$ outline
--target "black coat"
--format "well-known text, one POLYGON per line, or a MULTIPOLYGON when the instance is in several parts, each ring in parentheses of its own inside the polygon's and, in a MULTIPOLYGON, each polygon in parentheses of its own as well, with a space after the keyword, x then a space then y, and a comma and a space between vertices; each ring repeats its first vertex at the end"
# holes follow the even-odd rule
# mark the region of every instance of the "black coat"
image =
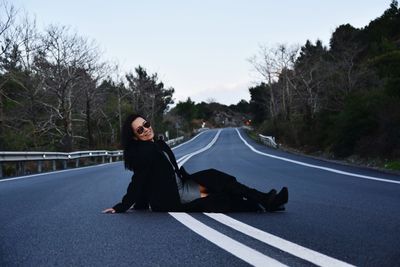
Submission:
POLYGON ((122 201, 113 207, 118 212, 124 212, 134 204, 135 208, 148 208, 149 203, 153 211, 175 211, 198 212, 219 212, 242 211, 259 211, 258 203, 248 200, 244 200, 241 196, 247 196, 246 192, 256 191, 237 182, 235 177, 214 169, 209 169, 194 173, 189 175, 183 168, 179 169, 174 154, 166 143, 161 140, 154 142, 135 141, 129 149, 124 154, 125 160, 128 160, 127 165, 134 173, 132 180, 122 201), (199 198, 188 203, 181 204, 178 189, 176 182, 176 173, 183 181, 190 179, 199 184, 207 188, 209 194, 207 197, 199 198), (164 154, 165 151, 169 158, 169 161, 164 154))
POLYGON ((166 143, 161 140, 155 142, 143 141, 136 141, 128 149, 124 155, 125 159, 129 161, 130 165, 134 173, 126 193, 121 202, 113 207, 117 212, 123 212, 130 208, 134 203, 136 208, 137 206, 144 207, 149 203, 153 211, 177 211, 181 209, 180 199, 175 177, 175 171, 179 172, 175 157, 166 143), (163 150, 167 152, 176 169, 176 171, 170 162, 163 153, 163 150))

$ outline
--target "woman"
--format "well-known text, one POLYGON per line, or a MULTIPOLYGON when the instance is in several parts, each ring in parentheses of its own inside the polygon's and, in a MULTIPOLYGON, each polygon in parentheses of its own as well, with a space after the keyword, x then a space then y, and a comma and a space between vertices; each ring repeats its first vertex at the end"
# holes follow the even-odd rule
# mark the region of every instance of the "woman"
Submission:
POLYGON ((154 133, 150 124, 142 115, 132 114, 126 120, 122 128, 122 144, 124 152, 124 162, 125 168, 133 171, 132 180, 122 201, 111 208, 105 209, 103 213, 123 213, 133 205, 135 209, 148 209, 149 205, 152 211, 214 212, 251 211, 273 211, 284 210, 284 205, 288 200, 288 191, 285 186, 278 194, 274 189, 267 193, 263 193, 237 182, 235 177, 214 169, 205 170, 189 175, 182 166, 179 170, 174 154, 163 140, 154 141, 154 133))

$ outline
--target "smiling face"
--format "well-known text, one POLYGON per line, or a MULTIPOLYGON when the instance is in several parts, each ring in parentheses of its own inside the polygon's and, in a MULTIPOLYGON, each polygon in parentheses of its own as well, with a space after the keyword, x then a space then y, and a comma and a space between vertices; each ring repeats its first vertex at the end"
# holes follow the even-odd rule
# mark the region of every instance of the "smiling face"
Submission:
POLYGON ((132 121, 131 126, 134 133, 134 139, 144 141, 153 141, 154 135, 153 129, 152 128, 146 120, 140 117, 139 117, 132 121))

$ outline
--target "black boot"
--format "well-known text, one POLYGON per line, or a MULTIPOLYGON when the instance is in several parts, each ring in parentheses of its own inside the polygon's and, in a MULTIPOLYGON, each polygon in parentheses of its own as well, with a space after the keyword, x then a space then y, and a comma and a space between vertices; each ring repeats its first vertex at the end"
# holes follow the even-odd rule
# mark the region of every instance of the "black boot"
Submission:
POLYGON ((258 202, 265 210, 266 211, 273 211, 271 210, 275 208, 275 203, 274 205, 277 196, 277 192, 274 188, 267 193, 264 193, 258 192, 258 194, 262 194, 263 195, 259 195, 257 203, 258 202))
POLYGON ((270 190, 268 193, 264 193, 252 188, 250 188, 236 181, 231 181, 233 182, 228 183, 228 192, 244 197, 248 199, 261 205, 265 210, 269 211, 274 205, 273 203, 275 199, 277 192, 275 189, 270 190))
POLYGON ((287 187, 283 187, 278 194, 276 194, 274 198, 269 204, 270 204, 268 208, 266 208, 267 210, 272 212, 275 211, 280 211, 285 210, 284 203, 285 205, 288 201, 288 191, 287 187))

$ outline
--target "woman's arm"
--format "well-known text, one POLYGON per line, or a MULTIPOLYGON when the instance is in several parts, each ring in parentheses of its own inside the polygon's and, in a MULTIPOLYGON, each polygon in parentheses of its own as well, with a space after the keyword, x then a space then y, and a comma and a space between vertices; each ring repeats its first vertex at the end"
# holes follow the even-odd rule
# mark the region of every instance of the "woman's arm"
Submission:
POLYGON ((102 212, 109 213, 120 213, 124 212, 130 208, 133 204, 138 205, 138 208, 143 209, 144 207, 148 207, 148 201, 147 196, 148 190, 149 176, 152 169, 153 162, 157 152, 151 145, 149 146, 144 144, 135 151, 136 153, 130 160, 135 161, 134 175, 133 175, 130 183, 128 186, 126 194, 123 197, 121 202, 117 204, 111 209, 107 209, 102 212))
POLYGON ((112 209, 116 211, 115 212, 119 213, 124 212, 130 208, 135 202, 137 192, 135 192, 134 187, 134 181, 136 180, 135 175, 132 175, 132 177, 131 181, 128 186, 126 194, 123 197, 121 202, 115 205, 112 209))

